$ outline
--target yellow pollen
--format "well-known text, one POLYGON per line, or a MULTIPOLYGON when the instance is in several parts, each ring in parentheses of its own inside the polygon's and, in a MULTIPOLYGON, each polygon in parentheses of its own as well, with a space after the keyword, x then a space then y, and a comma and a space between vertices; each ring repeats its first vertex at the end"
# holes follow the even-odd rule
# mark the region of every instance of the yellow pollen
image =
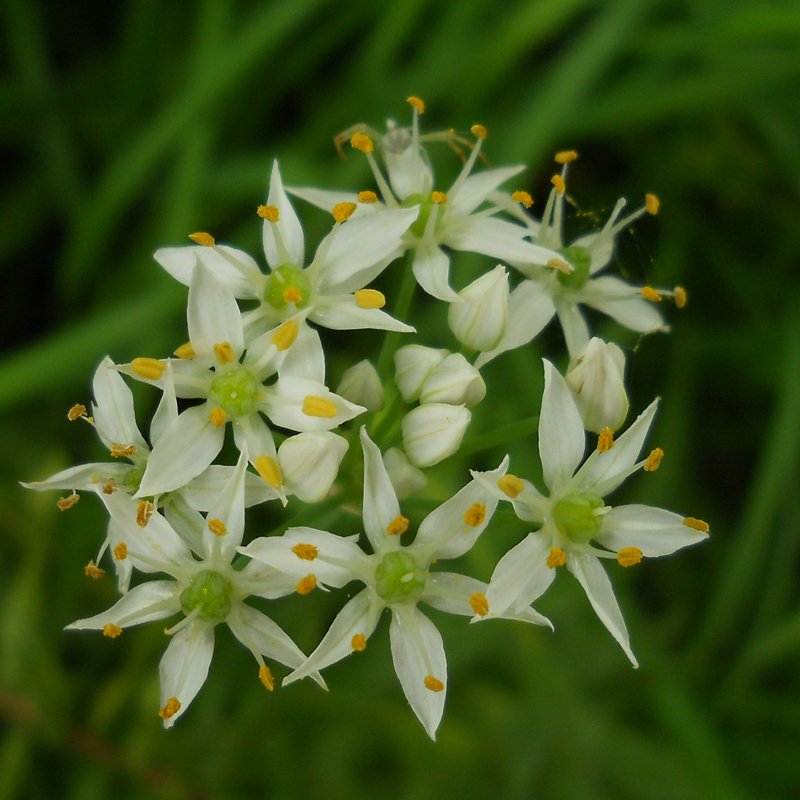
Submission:
POLYGON ((221 520, 217 519, 209 519, 208 522, 208 527, 211 532, 217 536, 221 537, 227 534, 227 529, 225 525, 221 520))
POLYGON ((651 193, 647 193, 645 196, 645 207, 647 212, 652 215, 657 215, 659 211, 660 206, 660 202, 657 196, 651 193))
POLYGON ((261 455, 254 460, 254 465, 259 474, 266 483, 274 488, 279 488, 282 482, 280 469, 276 461, 269 456, 261 455))
POLYGON ((103 635, 109 638, 114 639, 118 637, 123 633, 122 628, 113 624, 109 623, 104 626, 102 630, 103 635))
POLYGON ((683 308, 686 304, 688 299, 686 290, 682 287, 676 286, 674 290, 674 297, 677 308, 683 308))
POLYGON ((374 150, 374 143, 368 135, 360 133, 355 133, 351 138, 350 143, 352 147, 366 154, 372 153, 374 150))
POLYGON ((257 208, 257 215, 262 218, 270 222, 275 223, 279 222, 280 216, 278 207, 271 205, 259 205, 257 208))
POLYGON ((75 404, 68 412, 68 421, 74 421, 79 418, 87 416, 87 410, 85 406, 81 404, 75 404))
POLYGON ((301 560, 312 561, 318 556, 318 548, 312 544, 300 543, 291 548, 291 551, 301 560))
POLYGON ((709 532, 709 525, 705 522, 699 519, 691 517, 688 517, 683 520, 683 524, 695 530, 702 532, 709 532))
POLYGON ((143 528, 147 526, 148 522, 154 511, 153 503, 146 500, 143 500, 139 502, 137 509, 137 524, 143 528))
POLYGON ((220 365, 224 365, 236 361, 236 357, 232 347, 229 342, 224 342, 215 344, 213 349, 220 365))
POLYGON ((555 187, 559 195, 563 196, 565 192, 565 183, 563 178, 559 175, 555 175, 551 178, 551 182, 555 187))
POLYGON ((549 568, 552 569, 559 567, 564 566, 566 562, 566 556, 563 550, 559 548, 551 548, 546 563, 549 568))
POLYGON ((347 202, 343 202, 336 205, 332 210, 333 217, 337 223, 341 223, 347 220, 353 214, 357 207, 356 203, 347 202))
POLYGON ((407 102, 421 114, 425 113, 425 104, 419 97, 413 96, 407 97, 407 102))
POLYGON ((195 358, 196 355, 191 343, 192 342, 187 342, 176 349, 173 354, 177 357, 181 359, 189 360, 195 358))
POLYGON ((110 450, 110 455, 115 458, 132 456, 136 453, 137 449, 135 445, 128 445, 117 443, 112 443, 110 450))
POLYGON ((56 504, 59 510, 63 511, 67 510, 77 504, 80 498, 81 497, 75 491, 70 495, 59 499, 56 504))
POLYGON ((488 137, 488 132, 485 126, 478 124, 471 126, 471 132, 477 137, 484 140, 488 137))
POLYGON ((383 308, 386 304, 386 300, 384 295, 380 291, 372 289, 362 289, 356 291, 354 295, 357 307, 364 309, 378 309, 383 308))
POLYGON ((606 427, 600 433, 598 439, 597 450, 602 453, 606 452, 614 447, 613 429, 606 427))
POLYGON ((334 418, 337 413, 336 407, 333 402, 316 396, 309 395, 304 398, 302 409, 302 413, 310 416, 328 418, 334 418))
POLYGON ((424 684, 427 689, 433 692, 440 692, 444 690, 444 683, 433 676, 429 675, 424 678, 424 684))
POLYGON ((181 702, 175 697, 173 697, 168 700, 166 704, 159 712, 160 717, 165 720, 169 719, 177 714, 181 707, 181 702))
POLYGON ((115 559, 119 561, 126 560, 128 555, 128 550, 127 546, 125 542, 120 542, 113 550, 113 554, 115 559))
POLYGON ((217 429, 221 427, 225 423, 227 415, 224 409, 220 408, 213 408, 210 413, 210 421, 213 427, 217 429))
POLYGON ((378 200, 377 193, 370 191, 363 191, 358 194, 358 203, 371 204, 376 203, 378 200))
POLYGON ((447 196, 445 192, 435 191, 431 193, 431 198, 433 202, 439 205, 444 205, 447 201, 447 196))
POLYGON ((104 483, 102 487, 103 494, 111 495, 116 490, 117 486, 116 481, 112 478, 108 478, 104 483))
POLYGON ((303 299, 302 292, 296 287, 293 286, 286 289, 283 293, 283 298, 286 303, 299 303, 303 299))
POLYGON ((664 455, 664 451, 660 448, 653 449, 648 457, 647 461, 643 467, 644 471, 656 471, 660 465, 664 455))
POLYGON ((567 164, 577 160, 578 156, 577 151, 571 150, 567 151, 558 152, 555 157, 555 161, 560 164, 567 164))
POLYGON ((276 330, 272 337, 272 342, 278 350, 282 352, 288 349, 295 341, 299 332, 299 326, 295 321, 289 320, 276 330))
POLYGON ((547 262, 546 267, 556 269, 566 274, 570 274, 571 270, 570 265, 566 262, 562 260, 557 258, 553 258, 547 262))
POLYGON ((526 191, 516 191, 512 194, 511 199, 512 201, 522 203, 526 208, 530 208, 533 204, 533 199, 531 195, 526 191))
POLYGON ((301 595, 305 595, 310 593, 316 588, 317 582, 314 574, 310 574, 298 582, 296 589, 297 593, 301 595))
POLYGON ((275 683, 274 678, 268 666, 261 664, 258 674, 259 679, 264 687, 269 691, 273 691, 275 683))
POLYGON ((643 553, 641 549, 634 547, 626 547, 619 550, 617 556, 617 560, 620 565, 624 567, 630 567, 639 564, 642 559, 643 553))
POLYGON ((358 633, 353 636, 351 640, 351 645, 353 650, 357 652, 363 652, 367 646, 367 642, 366 638, 364 634, 358 633))
POLYGON ((662 298, 660 294, 656 290, 649 286, 644 286, 641 290, 641 294, 648 300, 652 302, 661 302, 662 298))
POLYGON ((144 357, 134 358, 131 364, 131 370, 137 375, 148 380, 156 381, 161 379, 166 368, 164 363, 156 359, 144 357))
POLYGON ((508 473, 497 481, 497 486, 505 495, 511 499, 516 498, 525 488, 523 481, 516 476, 510 473, 508 473))
POLYGON ((103 569, 98 567, 94 561, 95 560, 91 560, 84 569, 85 575, 90 577, 94 579, 99 579, 103 577, 105 573, 103 569))
POLYGON ((407 531, 410 523, 409 519, 399 514, 387 527, 387 533, 390 535, 401 535, 407 531))
POLYGON ((469 602, 474 612, 479 616, 483 617, 488 613, 489 607, 487 599, 483 593, 478 592, 471 595, 469 602))
POLYGON ((203 232, 197 232, 189 235, 190 240, 191 240, 198 244, 203 246, 210 247, 215 245, 215 241, 214 237, 207 233, 203 232))
POLYGON ((464 519, 467 524, 472 527, 476 527, 483 523, 486 517, 485 508, 485 504, 481 503, 474 503, 467 511, 464 516, 464 519))

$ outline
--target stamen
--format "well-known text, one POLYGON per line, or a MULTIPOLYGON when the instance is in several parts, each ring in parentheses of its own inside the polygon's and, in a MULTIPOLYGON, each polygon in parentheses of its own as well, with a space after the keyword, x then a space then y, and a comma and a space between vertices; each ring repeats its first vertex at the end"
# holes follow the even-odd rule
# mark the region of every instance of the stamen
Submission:
POLYGON ((56 504, 59 510, 63 511, 67 510, 77 504, 80 498, 80 497, 74 489, 71 495, 59 499, 56 504))
POLYGON ((176 349, 173 354, 177 357, 183 359, 189 360, 195 358, 196 354, 192 346, 191 342, 187 342, 176 349))
POLYGON ((571 150, 567 151, 558 152, 555 157, 555 161, 560 164, 567 164, 575 161, 578 157, 577 151, 571 150))
POLYGON ((109 638, 114 639, 120 636, 123 632, 122 628, 116 625, 109 623, 104 626, 102 630, 103 635, 109 638))
POLYGON ((705 522, 699 519, 691 517, 688 517, 683 520, 683 524, 695 530, 702 532, 709 532, 709 525, 705 522))
POLYGON ((301 560, 312 561, 318 556, 318 548, 312 544, 300 543, 291 548, 291 551, 301 560))
POLYGON ((353 650, 357 652, 362 652, 366 649, 367 645, 367 641, 365 635, 361 633, 358 633, 353 636, 351 640, 351 645, 353 650))
POLYGON ((387 533, 390 535, 401 535, 407 531, 410 523, 409 519, 399 514, 387 527, 387 533))
POLYGON ((407 97, 407 102, 421 114, 425 113, 425 104, 419 97, 413 96, 407 97))
POLYGON ((656 471, 660 465, 664 455, 664 451, 660 448, 654 448, 648 457, 647 461, 643 467, 643 471, 656 471))
POLYGON ((487 599, 483 593, 473 593, 469 600, 470 605, 475 613, 479 616, 483 617, 488 613, 489 607, 487 599))
POLYGON ((647 193, 645 196, 645 208, 647 212, 652 215, 657 215, 659 211, 660 206, 660 202, 657 196, 651 193, 647 193))
POLYGON ((219 429, 224 424, 226 420, 227 414, 224 409, 220 408, 213 408, 210 413, 210 419, 211 423, 214 428, 219 429))
POLYGON ((371 191, 363 191, 358 194, 358 203, 371 204, 376 203, 378 200, 377 194, 371 191))
POLYGON ((177 714, 181 707, 181 702, 175 697, 173 697, 168 700, 166 704, 159 712, 160 717, 165 720, 169 719, 177 714))
POLYGON ((447 201, 447 194, 443 192, 438 191, 434 191, 431 195, 431 200, 435 203, 439 205, 444 205, 447 201))
POLYGON ((210 234, 203 232, 197 232, 189 235, 189 239, 200 245, 210 247, 215 245, 215 239, 210 234))
POLYGON ((280 215, 278 207, 271 205, 259 205, 257 208, 257 215, 262 218, 270 222, 276 223, 280 220, 280 215))
POLYGON ((556 269, 565 274, 569 274, 573 271, 569 264, 562 260, 557 258, 553 258, 547 262, 546 267, 556 269))
POLYGON ((97 566, 94 560, 90 560, 84 569, 85 575, 90 577, 94 579, 99 579, 103 577, 105 573, 105 571, 97 566))
POLYGON ((626 547, 619 550, 617 554, 617 560, 620 565, 624 567, 630 567, 638 564, 641 562, 643 554, 642 550, 636 547, 626 547))
POLYGON ((566 556, 563 550, 559 548, 551 548, 546 562, 547 566, 551 569, 564 566, 566 562, 566 556))
POLYGON ((288 349, 295 341, 299 332, 299 325, 293 320, 289 320, 276 330, 272 337, 272 342, 278 350, 282 352, 288 349))
POLYGON ((156 359, 144 357, 140 357, 132 360, 131 365, 131 370, 137 375, 148 380, 156 381, 161 379, 166 368, 164 363, 156 359))
POLYGON ((214 534, 219 537, 223 536, 227 534, 227 529, 225 525, 221 520, 217 519, 209 519, 208 522, 208 527, 210 531, 214 534))
POLYGON ((511 499, 516 498, 525 488, 523 481, 516 476, 510 473, 508 473, 497 481, 498 488, 507 496, 511 499))
POLYGON ((232 363, 237 360, 231 344, 228 342, 224 342, 215 344, 213 349, 220 365, 224 365, 228 363, 232 363))
POLYGON ((316 396, 309 395, 304 398, 302 409, 302 413, 310 416, 328 418, 334 418, 338 412, 333 402, 316 396))
POLYGON ((512 194, 511 199, 512 201, 522 203, 526 208, 530 208, 533 204, 533 199, 531 195, 526 191, 516 191, 512 194))
POLYGON ((641 290, 641 294, 648 300, 652 302, 661 302, 662 298, 660 294, 656 290, 649 286, 644 286, 641 290))
POLYGON ((424 678, 424 684, 427 689, 434 692, 440 692, 444 690, 444 684, 439 680, 431 675, 429 675, 424 678))
POLYGON ((154 511, 154 505, 149 501, 143 500, 139 502, 137 509, 137 524, 143 528, 147 526, 148 522, 154 511))
POLYGON ((484 140, 488 137, 488 132, 485 126, 478 124, 471 126, 471 131, 474 135, 480 139, 484 140))
POLYGON ((686 290, 682 287, 676 286, 674 290, 674 297, 677 308, 682 308, 686 305, 688 298, 686 290))
POLYGON ((269 691, 273 691, 275 683, 274 678, 268 666, 263 663, 259 668, 258 677, 263 686, 269 691))
POLYGON ((110 450, 110 455, 115 458, 125 457, 129 457, 133 455, 138 451, 135 445, 128 445, 117 443, 112 443, 110 450))
POLYGON ((602 453, 606 452, 614 447, 613 429, 606 427, 600 433, 598 439, 597 450, 602 453))
POLYGON ((356 203, 344 202, 336 205, 332 210, 332 215, 337 223, 341 223, 347 220, 353 214, 357 207, 356 203))
POLYGON ((128 550, 127 546, 125 542, 120 542, 113 550, 113 555, 115 559, 119 561, 126 560, 128 556, 128 550))
POLYGON ((259 474, 266 483, 274 488, 279 488, 282 482, 280 469, 276 461, 271 457, 264 455, 260 455, 254 460, 254 465, 259 474))
POLYGON ((298 303, 302 301, 303 297, 302 293, 299 288, 292 286, 284 291, 282 296, 286 303, 298 303))
POLYGON ((372 289, 362 289, 355 292, 354 295, 357 307, 364 309, 378 309, 383 308, 386 304, 386 300, 384 295, 380 291, 372 289))
POLYGON ((103 494, 111 495, 117 489, 117 485, 114 478, 108 478, 104 483, 102 487, 103 494))
POLYGON ((554 185, 559 196, 563 196, 565 192, 565 182, 563 178, 559 175, 554 175, 551 179, 551 183, 554 185))
POLYGON ((467 511, 464 516, 464 519, 467 524, 472 527, 476 527, 483 523, 486 517, 485 508, 485 504, 481 503, 474 503, 467 511))
POLYGON ((361 133, 356 133, 350 138, 350 143, 352 147, 366 154, 372 153, 374 150, 374 144, 372 140, 368 135, 361 133))
POLYGON ((308 594, 316 588, 317 582, 314 574, 309 574, 298 583, 296 587, 297 594, 304 595, 308 594))
POLYGON ((68 412, 68 421, 74 421, 81 417, 87 417, 87 410, 85 406, 81 404, 75 404, 68 412))

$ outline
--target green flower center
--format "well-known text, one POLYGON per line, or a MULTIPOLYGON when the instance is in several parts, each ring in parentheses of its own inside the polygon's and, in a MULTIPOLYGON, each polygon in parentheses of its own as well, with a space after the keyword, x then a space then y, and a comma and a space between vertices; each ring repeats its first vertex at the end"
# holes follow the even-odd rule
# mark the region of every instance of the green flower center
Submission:
POLYGON ((377 594, 388 604, 398 603, 408 600, 417 600, 423 592, 427 579, 426 570, 420 568, 412 556, 401 550, 385 553, 375 573, 377 594))
POLYGON ((559 283, 567 289, 578 290, 582 288, 589 278, 591 262, 591 252, 586 248, 579 246, 565 247, 559 251, 573 266, 574 270, 568 274, 557 270, 557 279, 559 283))
POLYGON ((424 196, 421 194, 413 194, 406 197, 400 205, 404 208, 411 208, 418 205, 420 206, 420 212, 418 217, 409 229, 414 235, 420 238, 423 236, 434 202, 430 196, 424 196))
POLYGON ((248 415, 255 411, 260 385, 255 377, 247 368, 238 368, 214 378, 211 388, 211 397, 227 414, 234 418, 248 415))
POLYGON ((284 310, 290 302, 295 303, 296 308, 301 309, 308 305, 311 294, 311 282, 303 270, 292 264, 286 264, 273 271, 267 280, 263 299, 276 310, 284 310))
POLYGON ((183 611, 188 614, 200 608, 198 616, 203 621, 216 624, 226 620, 232 608, 231 595, 233 586, 231 581, 214 570, 203 570, 194 577, 187 588, 180 594, 180 600, 183 611))
POLYGON ((605 506, 602 498, 592 493, 586 492, 568 495, 560 500, 553 509, 552 514, 559 531, 575 543, 586 543, 595 537, 599 532, 602 522, 602 515, 595 512, 605 506))

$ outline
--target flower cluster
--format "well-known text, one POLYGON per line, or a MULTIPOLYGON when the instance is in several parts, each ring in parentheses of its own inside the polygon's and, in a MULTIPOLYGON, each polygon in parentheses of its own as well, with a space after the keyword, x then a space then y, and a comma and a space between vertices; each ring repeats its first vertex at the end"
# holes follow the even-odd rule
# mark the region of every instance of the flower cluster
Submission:
POLYGON ((591 306, 637 332, 667 331, 658 303, 667 297, 684 306, 686 291, 634 286, 612 275, 597 275, 611 264, 616 236, 639 216, 659 211, 655 195, 625 218, 621 199, 602 228, 565 244, 563 233, 567 170, 578 154, 563 151, 541 221, 532 217, 529 192, 502 190, 524 167, 480 168, 487 129, 475 124, 471 139, 451 133, 420 134, 421 99, 411 97, 412 126, 389 125, 385 135, 358 124, 336 139, 366 156, 376 188, 355 192, 285 187, 276 161, 265 205, 259 205, 266 273, 248 253, 216 242, 210 233, 191 234, 192 245, 159 249, 154 259, 187 289, 187 340, 168 357, 144 355, 122 365, 105 357, 94 375, 92 406, 75 405, 67 416, 93 426, 112 460, 75 466, 27 487, 71 491, 57 503, 65 511, 85 492, 97 494, 109 515, 107 532, 85 574, 98 579, 112 563, 121 597, 110 609, 67 626, 117 638, 129 626, 169 618, 169 642, 161 662, 161 717, 168 728, 183 714, 206 680, 214 648, 214 628, 224 622, 255 658, 261 683, 271 692, 276 682, 268 660, 288 667, 283 686, 308 676, 324 687, 321 670, 366 648, 385 608, 390 610, 389 634, 395 670, 409 704, 432 739, 442 718, 448 681, 443 639, 419 603, 476 621, 505 618, 553 627, 533 606, 563 565, 578 579, 600 619, 636 666, 624 621, 601 559, 628 567, 704 540, 709 527, 700 520, 644 505, 607 506, 605 499, 633 472, 657 470, 663 450, 642 451, 658 405, 657 399, 619 436, 629 410, 623 350, 591 335, 579 306, 591 306), (480 368, 537 336, 554 316, 559 317, 570 359, 564 375, 545 359, 538 443, 547 494, 509 471, 509 455, 493 471, 472 471, 461 489, 413 526, 400 503, 428 486, 425 470, 457 453, 472 420, 471 409, 490 396, 480 368), (309 656, 254 603, 351 584, 362 586, 340 610, 326 635, 309 656), (500 502, 507 502, 532 531, 499 560, 488 584, 440 566, 467 553, 491 523, 500 502), (344 372, 335 393, 326 384, 325 329, 387 331, 377 368, 364 358, 344 372), (413 284, 446 306, 451 350, 415 340, 413 284), (303 526, 288 519, 269 535, 245 536, 246 508, 269 502, 279 516, 293 495, 303 505, 303 526), (303 199, 333 215, 332 226, 307 264, 304 231, 289 195, 303 199), (446 192, 437 188, 426 145, 447 141, 465 162, 446 192), (127 378, 157 387, 162 392, 146 439, 138 426, 127 378), (318 520, 336 507, 350 514, 359 501, 363 537, 312 527, 315 504, 324 501, 318 520), (460 250, 490 257, 495 264, 459 292, 453 286, 452 255, 460 250), (394 316, 386 312, 387 297, 371 283, 390 286, 392 272, 398 277, 394 316), (231 429, 235 465, 217 463, 231 429), (408 253, 406 274, 392 263, 408 253), (587 457, 587 431, 599 435, 587 457))

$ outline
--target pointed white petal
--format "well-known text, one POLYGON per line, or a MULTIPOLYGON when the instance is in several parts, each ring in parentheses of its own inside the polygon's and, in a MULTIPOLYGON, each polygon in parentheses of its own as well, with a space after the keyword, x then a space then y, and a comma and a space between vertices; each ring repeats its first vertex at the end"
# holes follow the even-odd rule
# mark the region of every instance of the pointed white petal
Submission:
POLYGON ((211 554, 206 548, 203 536, 206 525, 204 517, 184 499, 183 491, 169 494, 169 501, 164 508, 164 514, 169 524, 173 529, 195 553, 203 557, 207 557, 211 554))
POLYGON ((244 531, 244 506, 245 478, 248 461, 248 454, 246 446, 242 451, 236 467, 222 492, 208 513, 203 535, 207 552, 212 553, 218 545, 222 558, 229 562, 234 556, 238 547, 241 543, 244 531), (213 527, 226 533, 219 535, 210 529, 213 527), (222 527, 213 524, 213 521, 222 523, 222 527))
POLYGON ((309 316, 312 321, 321 326, 336 330, 355 330, 366 329, 387 330, 408 333, 413 333, 417 329, 396 319, 380 309, 358 308, 354 294, 324 297, 320 299, 309 316))
POLYGON ((132 392, 116 369, 113 361, 107 356, 96 370, 93 381, 93 391, 96 402, 93 406, 93 414, 98 434, 106 446, 110 448, 113 443, 132 445, 145 452, 149 449, 136 424, 132 392))
MULTIPOLYGON (((161 359, 162 363, 170 365, 177 397, 184 398, 206 398, 214 375, 208 370, 209 359, 189 360, 179 359, 161 359)), ((132 369, 130 364, 117 365, 117 371, 136 380, 159 388, 163 391, 165 383, 166 370, 159 379, 153 380, 143 377, 132 369)))
POLYGON ((40 491, 62 489, 81 491, 96 491, 106 479, 111 478, 124 489, 128 474, 134 470, 133 466, 127 463, 110 463, 91 463, 83 465, 78 465, 59 472, 43 481, 27 482, 20 482, 24 488, 40 491))
POLYGON ((360 437, 364 455, 364 493, 362 514, 366 533, 374 550, 378 549, 388 538, 395 540, 399 537, 388 535, 388 527, 400 514, 400 506, 383 461, 380 450, 367 434, 366 428, 361 426, 360 437))
POLYGON ((297 578, 286 574, 258 560, 251 560, 239 571, 236 579, 235 590, 239 591, 246 596, 256 596, 271 600, 280 598, 295 593, 298 580, 297 578))
POLYGON ((581 293, 581 301, 608 315, 624 326, 639 332, 648 332, 665 329, 664 320, 656 305, 642 296, 640 288, 629 284, 613 276, 603 276, 589 281, 581 293))
POLYGON ((214 344, 229 343, 238 359, 244 348, 244 341, 241 315, 234 295, 216 279, 201 260, 195 267, 189 289, 187 314, 189 338, 196 356, 202 359, 214 359, 214 344))
POLYGON ((380 203, 366 204, 358 204, 358 193, 334 190, 328 190, 309 187, 285 187, 286 192, 307 202, 327 212, 331 212, 334 207, 341 203, 353 203, 358 205, 357 213, 370 213, 378 210, 384 206, 380 203))
POLYGON ((460 302, 458 295, 449 285, 450 258, 435 242, 422 241, 415 249, 412 268, 417 281, 423 290, 433 297, 448 302, 460 302))
MULTIPOLYGON (((180 490, 181 497, 194 509, 201 511, 208 511, 228 481, 234 468, 229 466, 211 465, 198 476, 193 479, 180 490)), ((251 472, 247 472, 245 476, 245 508, 277 499, 278 495, 261 477, 251 472)))
POLYGON ((457 216, 464 217, 470 214, 488 198, 491 193, 507 180, 525 170, 524 164, 515 166, 493 169, 470 175, 463 183, 454 197, 450 197, 448 201, 451 206, 448 212, 457 216))
POLYGON ((144 582, 126 594, 108 610, 94 616, 71 623, 65 629, 94 630, 102 630, 108 623, 124 628, 168 617, 180 610, 180 588, 177 582, 172 580, 144 582))
POLYGON ((499 488, 497 479, 492 477, 494 472, 482 472, 471 470, 472 477, 497 499, 510 501, 518 518, 525 521, 540 523, 544 522, 544 516, 549 505, 549 501, 539 492, 533 484, 526 480, 522 479, 523 489, 516 497, 511 498, 499 488))
POLYGON ((588 327, 577 303, 564 300, 560 300, 555 303, 556 310, 565 338, 570 359, 576 358, 583 348, 588 344, 590 337, 588 327))
POLYGON ((179 414, 173 371, 173 365, 172 360, 167 360, 163 378, 162 391, 162 397, 151 420, 150 436, 154 447, 166 430, 176 421, 179 414))
POLYGON ((275 425, 295 431, 302 432, 314 430, 330 430, 366 411, 363 407, 351 403, 331 392, 322 383, 291 376, 282 376, 268 391, 262 406, 263 410, 275 425), (333 405, 336 413, 331 417, 304 413, 303 408, 308 397, 321 399, 333 405))
POLYGON ((422 194, 429 191, 433 181, 432 170, 418 140, 397 153, 384 145, 383 152, 384 160, 393 190, 401 201, 413 194, 422 194))
POLYGON ((270 267, 274 269, 281 266, 286 262, 279 250, 273 227, 277 227, 290 263, 298 267, 302 267, 304 260, 304 238, 301 224, 284 190, 277 160, 274 160, 267 204, 278 208, 280 220, 276 223, 271 223, 265 219, 263 226, 263 245, 266 258, 270 267))
POLYGON ((325 358, 319 334, 316 330, 305 323, 299 325, 299 329, 297 339, 286 352, 284 359, 279 369, 282 376, 291 376, 303 378, 325 384, 325 358))
POLYGON ((202 261, 209 269, 218 281, 223 285, 237 298, 248 299, 256 297, 258 288, 264 278, 255 261, 246 252, 233 248, 220 245, 210 247, 198 246, 163 248, 154 253, 154 258, 166 271, 183 284, 189 286, 196 259, 202 261))

